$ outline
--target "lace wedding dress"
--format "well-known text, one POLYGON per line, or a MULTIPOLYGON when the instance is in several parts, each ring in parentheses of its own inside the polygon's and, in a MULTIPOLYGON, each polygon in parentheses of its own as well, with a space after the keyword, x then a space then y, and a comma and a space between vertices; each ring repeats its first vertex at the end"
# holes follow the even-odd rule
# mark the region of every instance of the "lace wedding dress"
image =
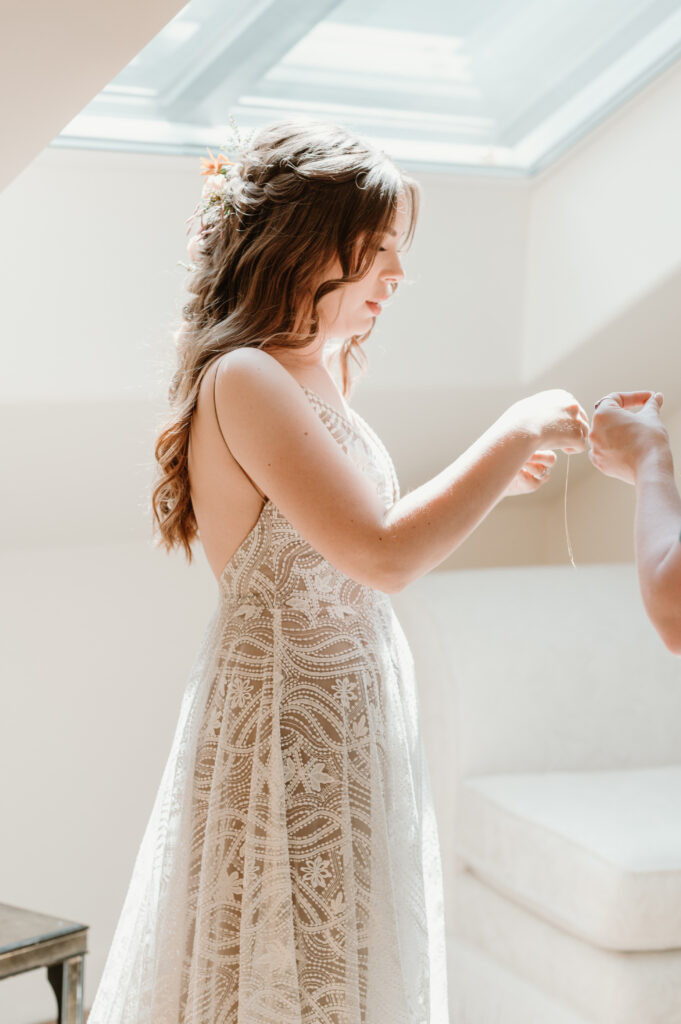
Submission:
MULTIPOLYGON (((410 649, 387 595, 344 576, 305 541, 269 500, 256 523, 225 568, 219 582, 219 603, 204 637, 183 697, 177 728, 89 1020, 89 1024, 444 1024, 448 1021, 443 899, 439 845, 418 721, 417 695, 410 649)), ((394 466, 380 439, 355 411, 343 416, 312 390, 302 388, 331 434, 374 484, 387 507, 400 496, 394 466)))

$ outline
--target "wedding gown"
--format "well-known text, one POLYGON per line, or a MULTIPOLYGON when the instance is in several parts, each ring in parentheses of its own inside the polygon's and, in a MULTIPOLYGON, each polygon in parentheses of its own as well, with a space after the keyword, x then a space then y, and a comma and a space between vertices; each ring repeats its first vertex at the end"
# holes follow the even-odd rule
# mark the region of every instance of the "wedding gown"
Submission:
MULTIPOLYGON (((89 1024, 448 1024, 443 896, 438 837, 420 732, 412 655, 388 595, 346 577, 307 543, 269 500, 258 520, 227 565, 219 581, 219 599, 188 680, 173 741, 89 1019, 89 1024)), ((386 508, 399 498, 397 477, 388 452, 368 424, 353 410, 344 416, 311 390, 301 386, 329 431, 359 468, 372 479, 386 508)))

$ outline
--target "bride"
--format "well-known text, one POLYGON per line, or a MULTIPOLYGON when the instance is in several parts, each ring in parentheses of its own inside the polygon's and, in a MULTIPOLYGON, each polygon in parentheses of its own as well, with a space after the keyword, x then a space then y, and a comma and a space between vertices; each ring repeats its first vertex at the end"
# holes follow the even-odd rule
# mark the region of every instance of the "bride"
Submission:
POLYGON ((413 660, 389 597, 447 559, 504 496, 533 491, 548 477, 558 449, 582 452, 590 425, 580 404, 565 390, 546 391, 513 404, 468 450, 415 490, 402 497, 391 458, 372 428, 349 404, 353 365, 363 364, 363 349, 384 303, 403 280, 402 254, 417 224, 419 189, 384 153, 337 126, 288 121, 262 128, 232 163, 223 154, 206 162, 200 229, 189 247, 193 263, 170 396, 171 416, 159 434, 153 508, 160 544, 190 553, 198 538, 217 581, 218 599, 186 688, 175 735, 90 1017, 90 1024, 439 1024, 448 1020, 440 853, 420 730, 413 660), (329 358, 336 340, 339 387, 329 358))

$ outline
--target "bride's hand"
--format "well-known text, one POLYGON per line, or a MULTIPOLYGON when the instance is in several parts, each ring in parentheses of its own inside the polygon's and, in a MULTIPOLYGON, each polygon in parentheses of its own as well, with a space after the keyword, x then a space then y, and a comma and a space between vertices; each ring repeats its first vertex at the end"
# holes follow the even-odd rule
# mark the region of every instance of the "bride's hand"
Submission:
POLYGON ((550 450, 540 450, 535 452, 519 471, 504 492, 503 497, 525 494, 534 492, 548 480, 557 459, 555 452, 550 450))
POLYGON ((590 425, 586 412, 571 393, 562 389, 550 389, 527 397, 516 402, 503 414, 501 421, 523 431, 542 449, 560 449, 569 454, 585 451, 590 425))

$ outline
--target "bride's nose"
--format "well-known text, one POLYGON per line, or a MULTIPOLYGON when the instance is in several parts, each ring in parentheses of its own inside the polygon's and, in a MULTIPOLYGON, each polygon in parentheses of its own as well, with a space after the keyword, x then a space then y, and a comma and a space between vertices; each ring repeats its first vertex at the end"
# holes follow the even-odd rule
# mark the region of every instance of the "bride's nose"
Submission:
POLYGON ((405 275, 399 255, 394 253, 393 257, 387 265, 382 269, 381 276, 384 280, 393 281, 391 280, 398 281, 404 279, 405 275))

